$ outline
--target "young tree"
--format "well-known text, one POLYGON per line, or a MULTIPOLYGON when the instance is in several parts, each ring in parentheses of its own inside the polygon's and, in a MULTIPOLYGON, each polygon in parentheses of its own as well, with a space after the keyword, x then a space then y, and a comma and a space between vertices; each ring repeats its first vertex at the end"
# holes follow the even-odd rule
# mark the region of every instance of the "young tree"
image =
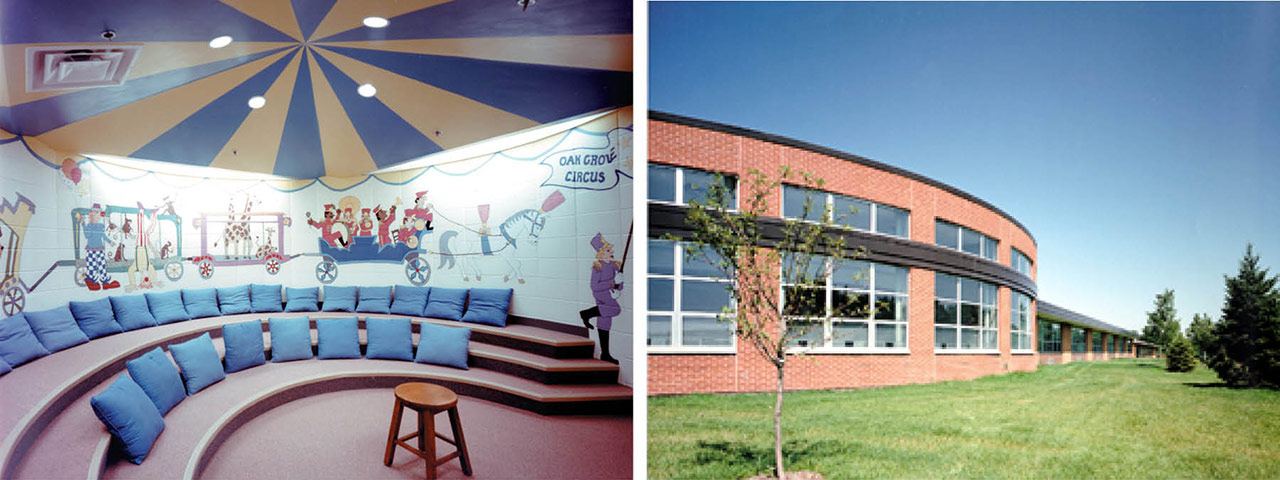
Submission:
MULTIPOLYGON (((827 313, 825 282, 833 267, 865 254, 864 248, 847 248, 843 236, 833 233, 832 213, 824 200, 820 207, 810 198, 805 201, 801 219, 761 218, 767 211, 770 199, 776 199, 784 181, 814 187, 822 187, 823 180, 808 172, 796 172, 784 165, 775 179, 753 168, 743 181, 741 198, 735 211, 735 189, 719 176, 702 192, 696 192, 690 200, 685 222, 693 231, 681 241, 692 242, 701 248, 686 248, 685 255, 713 265, 734 282, 727 284, 735 304, 734 308, 725 308, 718 320, 733 323, 736 336, 776 369, 776 393, 774 413, 774 439, 775 473, 780 480, 784 475, 782 444, 782 413, 785 366, 789 360, 803 353, 795 341, 819 329, 827 313), (780 296, 780 278, 787 284, 785 296, 780 296)), ((838 307, 865 315, 868 306, 838 307)))
POLYGON ((1193 370, 1195 366, 1196 360, 1191 342, 1178 331, 1167 350, 1166 363, 1166 369, 1171 372, 1189 372, 1193 370))
POLYGON ((1213 349, 1214 335, 1214 324, 1212 318, 1207 314, 1200 314, 1195 314, 1191 323, 1187 329, 1186 335, 1194 348, 1195 352, 1196 358, 1207 365, 1209 362, 1209 352, 1213 349))
POLYGON ((1154 304, 1156 309, 1148 314, 1148 324, 1143 328, 1142 339, 1159 347, 1162 351, 1166 351, 1181 330, 1180 324, 1174 306, 1174 291, 1166 289, 1163 294, 1157 294, 1154 304))
POLYGON ((1268 275, 1268 269, 1259 268, 1259 259, 1249 244, 1236 277, 1226 277, 1226 295, 1221 320, 1215 328, 1216 348, 1211 352, 1210 365, 1224 381, 1235 385, 1280 387, 1280 294, 1276 291, 1277 277, 1268 275))

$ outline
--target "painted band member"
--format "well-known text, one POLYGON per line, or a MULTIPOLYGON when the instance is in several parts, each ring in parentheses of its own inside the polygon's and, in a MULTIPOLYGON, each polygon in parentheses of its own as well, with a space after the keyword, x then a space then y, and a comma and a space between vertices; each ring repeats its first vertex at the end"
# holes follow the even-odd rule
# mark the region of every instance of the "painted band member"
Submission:
POLYGON ((591 245, 596 251, 596 260, 592 266, 590 286, 596 306, 579 312, 584 324, 587 328, 591 329, 590 318, 596 317, 601 351, 601 360, 618 363, 610 354, 610 332, 613 318, 621 312, 621 308, 616 299, 623 287, 621 264, 614 259, 613 246, 598 233, 591 241, 591 245))

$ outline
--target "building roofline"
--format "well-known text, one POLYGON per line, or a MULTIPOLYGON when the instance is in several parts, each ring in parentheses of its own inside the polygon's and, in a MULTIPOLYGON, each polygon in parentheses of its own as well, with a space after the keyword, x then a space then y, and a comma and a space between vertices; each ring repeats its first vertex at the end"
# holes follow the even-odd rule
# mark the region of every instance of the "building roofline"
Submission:
POLYGON ((841 159, 924 183, 936 187, 970 201, 998 214, 1015 224, 1038 246, 1038 242, 1028 228, 1011 215, 986 201, 960 189, 914 172, 849 153, 791 138, 742 127, 655 110, 649 110, 649 119, 736 135, 809 151, 841 159))
POLYGON ((1130 337, 1135 339, 1139 336, 1137 332, 1112 325, 1092 317, 1037 299, 1037 316, 1043 316, 1064 322, 1130 337))

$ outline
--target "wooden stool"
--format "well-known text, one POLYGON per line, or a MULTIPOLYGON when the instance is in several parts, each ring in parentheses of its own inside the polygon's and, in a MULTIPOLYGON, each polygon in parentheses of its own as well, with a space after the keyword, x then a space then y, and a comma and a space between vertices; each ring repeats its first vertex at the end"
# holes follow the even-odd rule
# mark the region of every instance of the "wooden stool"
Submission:
POLYGON ((455 458, 459 458, 465 475, 473 475, 457 408, 457 395, 447 388, 437 385, 425 383, 404 383, 395 388, 395 402, 384 459, 384 464, 388 466, 392 464, 396 445, 402 447, 426 460, 426 474, 428 479, 436 479, 436 467, 455 458), (407 435, 398 437, 404 407, 418 412, 418 431, 407 435), (451 439, 435 430, 434 415, 444 411, 448 412, 452 430, 455 438, 451 439), (437 437, 455 446, 456 451, 437 459, 435 441, 437 437), (414 437, 418 438, 417 449, 404 442, 414 437))

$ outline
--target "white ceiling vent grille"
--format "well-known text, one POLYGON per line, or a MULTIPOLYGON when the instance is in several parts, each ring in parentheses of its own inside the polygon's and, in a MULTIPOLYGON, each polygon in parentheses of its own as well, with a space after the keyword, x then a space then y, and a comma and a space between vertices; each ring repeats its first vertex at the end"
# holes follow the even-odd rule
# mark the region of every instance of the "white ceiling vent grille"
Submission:
POLYGON ((142 48, 141 44, 129 45, 113 45, 91 44, 89 45, 61 45, 28 47, 26 51, 26 88, 28 92, 74 89, 90 87, 115 86, 123 84, 126 77, 142 48))

